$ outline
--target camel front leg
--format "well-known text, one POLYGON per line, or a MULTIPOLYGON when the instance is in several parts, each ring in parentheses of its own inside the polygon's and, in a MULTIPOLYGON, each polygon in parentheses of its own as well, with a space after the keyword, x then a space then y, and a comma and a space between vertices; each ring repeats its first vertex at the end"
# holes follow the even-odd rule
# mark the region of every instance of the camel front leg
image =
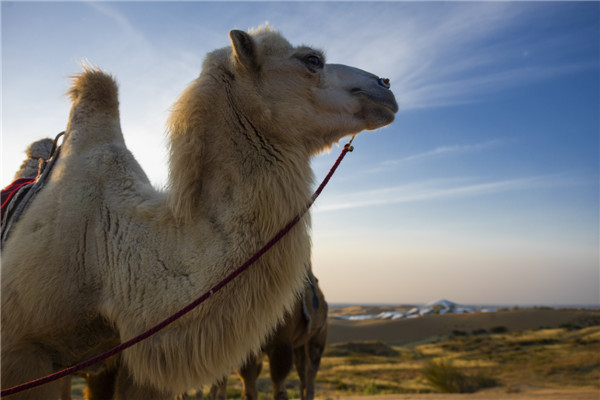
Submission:
POLYGON ((243 384, 242 398, 246 400, 258 400, 258 392, 256 384, 259 375, 262 369, 262 358, 259 356, 250 355, 244 364, 237 372, 243 384))
POLYGON ((150 399, 157 400, 173 400, 177 394, 169 392, 162 391, 152 386, 140 384, 134 381, 126 366, 122 365, 118 370, 115 385, 115 393, 114 400, 146 400, 150 399))
POLYGON ((211 386, 210 393, 210 398, 213 400, 225 400, 226 398, 227 386, 227 376, 224 376, 224 377, 211 386))
POLYGON ((72 376, 67 376, 59 380, 60 392, 60 400, 72 400, 71 391, 72 380, 72 376))
POLYGON ((291 343, 275 343, 270 345, 268 351, 270 375, 273 387, 273 398, 276 400, 287 400, 288 398, 285 381, 292 368, 293 362, 293 349, 291 343))
POLYGON ((299 377, 300 383, 300 394, 301 400, 309 400, 311 399, 306 397, 307 389, 308 382, 307 377, 309 375, 307 370, 310 365, 308 354, 308 345, 303 345, 294 349, 294 363, 299 377))
POLYGON ((301 400, 314 400, 314 383, 316 375, 317 374, 320 362, 320 356, 315 364, 314 359, 315 358, 310 355, 315 353, 314 345, 308 343, 299 347, 294 350, 294 359, 296 368, 300 381, 300 394, 301 400))
POLYGON ((324 350, 313 343, 308 343, 299 347, 294 350, 294 360, 296 364, 296 370, 300 379, 300 400, 313 400, 315 397, 315 379, 321 363, 321 355, 324 350))
POLYGON ((315 381, 320 365, 320 363, 325 346, 327 337, 327 328, 326 326, 306 344, 299 347, 294 350, 294 358, 296 369, 300 379, 300 392, 301 400, 314 400, 315 381))
POLYGON ((87 373, 85 377, 87 384, 84 390, 84 399, 89 400, 109 400, 113 399, 115 392, 115 387, 119 368, 121 368, 119 362, 106 362, 98 372, 92 373, 87 373))

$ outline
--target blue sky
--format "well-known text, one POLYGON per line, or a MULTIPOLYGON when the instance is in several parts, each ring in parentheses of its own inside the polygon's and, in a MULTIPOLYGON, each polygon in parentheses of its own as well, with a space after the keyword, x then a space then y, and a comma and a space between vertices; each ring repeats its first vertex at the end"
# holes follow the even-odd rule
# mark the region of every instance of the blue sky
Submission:
MULTIPOLYGON (((446 298, 463 303, 544 304, 600 304, 599 251, 599 73, 600 2, 218 2, 2 2, 2 186, 9 184, 29 142, 65 130, 70 105, 65 94, 71 76, 85 59, 115 74, 120 86, 122 126, 126 142, 155 185, 162 188, 167 179, 165 126, 168 110, 181 91, 198 75, 205 53, 228 44, 228 30, 254 28, 267 21, 294 44, 307 44, 325 50, 329 62, 352 65, 389 78, 401 109, 394 124, 378 131, 362 133, 313 210, 313 267, 329 302, 412 303, 446 298)), ((315 158, 313 165, 317 179, 322 179, 341 150, 334 147, 331 152, 315 158)))

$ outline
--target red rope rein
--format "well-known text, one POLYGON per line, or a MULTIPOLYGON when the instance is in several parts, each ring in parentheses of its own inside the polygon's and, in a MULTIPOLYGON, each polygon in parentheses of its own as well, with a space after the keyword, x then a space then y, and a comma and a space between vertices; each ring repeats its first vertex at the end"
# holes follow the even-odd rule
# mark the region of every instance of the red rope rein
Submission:
POLYGON ((186 306, 174 314, 148 330, 137 336, 132 338, 105 352, 73 366, 38 379, 15 386, 11 388, 5 389, 0 392, 0 397, 14 394, 46 384, 72 374, 115 355, 153 335, 194 309, 224 287, 247 269, 271 248, 291 230, 302 218, 314 203, 325 187, 347 153, 353 151, 351 144, 354 138, 354 136, 344 147, 334 164, 305 207, 267 243, 243 264, 214 286, 208 291, 186 306))

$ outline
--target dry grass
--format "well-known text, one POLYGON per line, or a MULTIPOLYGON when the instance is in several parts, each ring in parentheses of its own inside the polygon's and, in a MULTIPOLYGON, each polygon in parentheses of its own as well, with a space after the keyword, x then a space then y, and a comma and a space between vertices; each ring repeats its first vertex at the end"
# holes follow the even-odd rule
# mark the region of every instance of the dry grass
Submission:
MULTIPOLYGON (((322 398, 332 398, 362 395, 447 392, 471 392, 494 386, 504 387, 507 393, 523 385, 558 388, 578 386, 600 388, 600 325, 584 328, 539 329, 521 332, 462 334, 436 339, 432 342, 394 346, 374 341, 343 343, 327 346, 317 378, 317 397, 322 398), (434 384, 427 374, 433 369, 441 384, 434 384)), ((259 379, 260 400, 271 399, 271 388, 268 376, 268 360, 259 379)), ((228 398, 241 398, 241 384, 236 376, 232 374, 228 383, 228 398)), ((292 398, 299 398, 299 384, 298 377, 294 371, 288 378, 288 395, 292 398)))
MULTIPOLYGON (((519 387, 571 388, 582 387, 600 389, 600 326, 595 319, 592 326, 578 325, 569 325, 559 329, 540 329, 521 331, 505 332, 501 329, 482 331, 456 332, 452 335, 434 338, 427 341, 396 345, 372 341, 330 344, 325 352, 317 379, 316 397, 321 398, 333 398, 365 395, 438 392, 444 390, 427 379, 427 366, 450 365, 453 370, 448 375, 457 374, 467 381, 464 391, 474 391, 495 384, 507 392, 519 391, 519 387)), ((268 359, 258 380, 259 400, 272 399, 272 393, 268 370, 268 359)), ((228 380, 228 399, 241 398, 241 382, 233 373, 228 380)), ((299 381, 296 373, 292 371, 287 381, 289 398, 299 398, 299 381)), ((204 388, 205 397, 210 388, 204 388)))

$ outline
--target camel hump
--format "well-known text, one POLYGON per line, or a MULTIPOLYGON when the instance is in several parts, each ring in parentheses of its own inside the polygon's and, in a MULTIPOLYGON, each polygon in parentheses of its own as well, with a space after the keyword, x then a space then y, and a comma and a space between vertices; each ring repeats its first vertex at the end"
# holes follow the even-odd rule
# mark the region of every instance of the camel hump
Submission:
POLYGON ((115 79, 109 74, 96 67, 84 66, 82 72, 72 76, 73 84, 68 93, 73 101, 74 105, 82 105, 90 110, 118 115, 118 88, 115 79))
POLYGON ((39 159, 45 160, 49 159, 51 154, 54 142, 51 138, 45 138, 40 140, 36 141, 29 145, 25 152, 27 157, 22 163, 20 168, 14 176, 14 180, 25 178, 33 179, 37 176, 39 168, 39 159))
POLYGON ((72 106, 63 146, 63 151, 70 149, 81 153, 86 148, 97 147, 99 143, 115 142, 124 143, 120 126, 118 92, 118 86, 113 76, 96 67, 84 65, 83 71, 72 76, 72 85, 67 94, 71 97, 72 106))
POLYGON ((34 142, 29 145, 25 152, 28 158, 36 159, 48 159, 51 154, 54 142, 51 138, 45 138, 34 142))

